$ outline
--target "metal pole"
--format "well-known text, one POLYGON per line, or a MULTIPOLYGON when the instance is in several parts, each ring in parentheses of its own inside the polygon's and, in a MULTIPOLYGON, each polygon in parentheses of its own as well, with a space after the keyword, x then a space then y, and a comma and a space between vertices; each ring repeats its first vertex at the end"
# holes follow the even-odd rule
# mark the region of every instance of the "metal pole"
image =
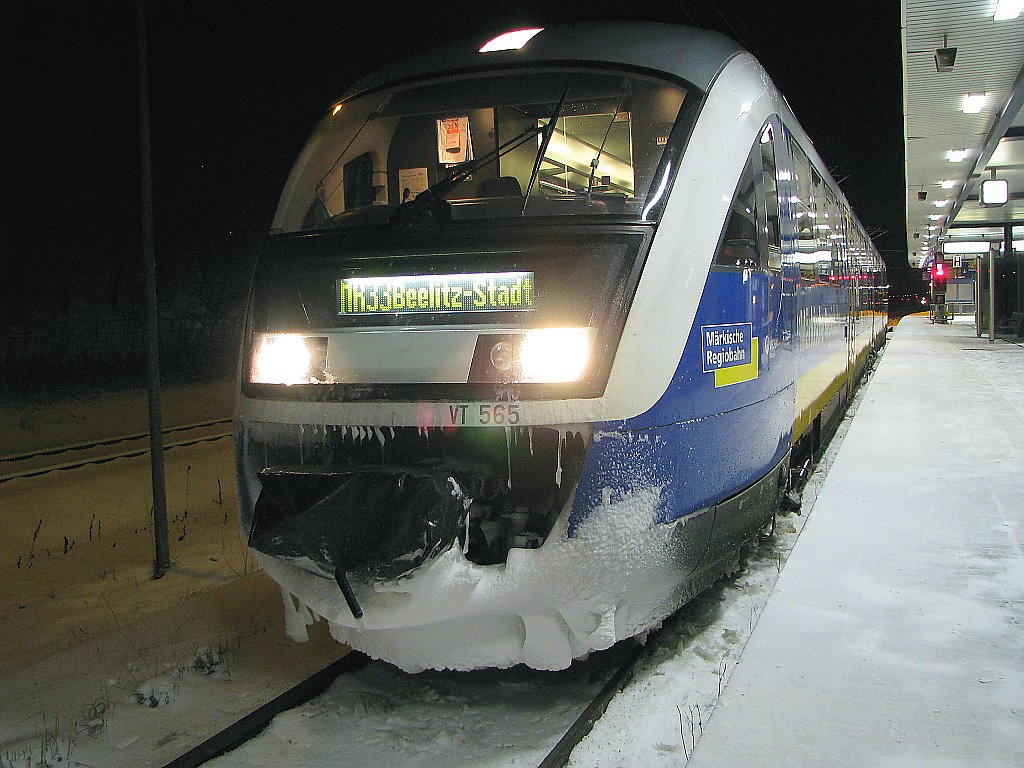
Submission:
POLYGON ((982 265, 982 258, 980 255, 976 257, 974 270, 975 274, 974 295, 976 336, 980 338, 982 334, 981 323, 982 319, 981 306, 981 286, 980 282, 982 265))
MULTIPOLYGON (((1016 300, 1015 304, 1011 310, 1011 317, 1013 312, 1019 312, 1024 310, 1024 257, 1013 249, 1013 224, 1006 224, 1004 231, 1004 237, 1006 244, 1006 254, 1008 259, 1007 266, 1013 268, 1016 272, 1017 277, 1016 294, 1016 300)), ((1010 333, 1018 333, 1024 330, 1019 327, 1012 328, 1010 333)))
POLYGON ((140 136, 140 160, 145 299, 147 373, 155 553, 154 579, 160 579, 170 567, 169 546, 160 396, 160 384, 155 250, 154 246, 147 59, 144 0, 136 0, 136 32, 137 36, 140 136))
POLYGON ((995 339, 995 249, 990 247, 989 256, 989 326, 988 335, 990 343, 994 343, 995 339))

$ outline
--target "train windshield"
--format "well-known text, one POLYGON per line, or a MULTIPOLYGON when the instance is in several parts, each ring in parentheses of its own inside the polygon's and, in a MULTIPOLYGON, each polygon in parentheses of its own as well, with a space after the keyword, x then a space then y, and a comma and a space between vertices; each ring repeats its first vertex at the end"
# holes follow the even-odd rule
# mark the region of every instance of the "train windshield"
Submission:
POLYGON ((306 146, 287 183, 273 225, 276 232, 314 231, 371 224, 532 216, 610 215, 647 220, 666 180, 655 181, 667 146, 680 144, 685 137, 671 136, 682 107, 698 101, 681 85, 639 75, 587 70, 548 69, 479 74, 375 91, 341 102, 323 119, 306 146))

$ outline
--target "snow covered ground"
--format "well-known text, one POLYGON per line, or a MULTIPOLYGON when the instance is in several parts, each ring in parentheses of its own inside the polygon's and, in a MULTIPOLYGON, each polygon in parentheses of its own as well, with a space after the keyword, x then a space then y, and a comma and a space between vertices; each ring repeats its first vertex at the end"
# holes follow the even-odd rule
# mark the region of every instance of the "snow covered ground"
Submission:
MULTIPOLYGON (((33 400, 0 405, 0 456, 25 453, 42 448, 50 448, 148 431, 148 400, 145 388, 126 392, 97 393, 73 398, 63 398, 58 390, 33 400)), ((168 427, 230 417, 233 411, 235 386, 232 380, 192 384, 167 385, 161 389, 163 426, 168 427)))
MULTIPOLYGON (((79 764, 100 767, 163 765, 209 735, 338 657, 344 650, 320 631, 306 647, 294 644, 285 635, 279 591, 266 575, 255 570, 238 531, 231 443, 229 439, 166 452, 172 569, 154 582, 149 463, 146 456, 4 482, 0 491, 0 767, 79 764)), ((147 415, 144 391, 69 400, 0 406, 0 452, 9 455, 52 446, 145 431, 147 415)), ((231 416, 232 382, 167 388, 165 422, 169 426, 231 416)))
POLYGON ((1024 518, 1024 350, 1020 345, 976 339, 971 322, 932 326, 922 317, 903 319, 866 392, 800 540, 695 751, 692 766, 1024 766, 1024 554, 1020 543, 1024 518))
MULTIPOLYGON (((806 491, 803 515, 782 518, 775 537, 749 552, 742 570, 718 584, 672 619, 654 638, 634 678, 572 755, 572 766, 871 765, 1024 765, 1024 554, 1019 543, 1024 501, 1024 348, 976 339, 969 325, 932 326, 919 317, 903 320, 849 418, 806 491)), ((325 694, 276 720, 260 737, 210 764, 214 766, 493 766, 536 764, 602 684, 626 650, 619 646, 557 674, 523 670, 408 675, 379 662, 338 679, 325 694)), ((324 637, 316 631, 312 647, 280 639, 280 627, 245 634, 243 618, 248 612, 280 616, 279 600, 262 573, 228 582, 189 603, 189 609, 150 618, 166 630, 142 656, 159 664, 126 663, 120 685, 97 685, 96 707, 79 709, 80 722, 54 727, 52 710, 0 707, 0 767, 31 765, 48 749, 66 765, 161 765, 174 746, 198 739, 198 726, 185 715, 220 712, 267 676, 315 656, 324 637), (212 626, 235 626, 234 643, 200 641, 216 636, 198 618, 238 602, 235 619, 212 626)), ((26 687, 26 677, 8 674, 0 683, 26 687)), ((65 600, 59 610, 77 611, 74 600, 65 600)), ((86 641, 62 652, 82 654, 86 641)), ((23 630, 39 634, 44 622, 23 630)))
MULTIPOLYGON (((252 569, 238 530, 230 439, 166 452, 168 510, 174 568, 164 579, 153 581, 152 500, 148 457, 128 459, 30 478, 19 478, 0 484, 0 505, 5 534, 0 539, 0 674, 140 617, 176 603, 189 593, 205 591, 252 569)), ((6 455, 43 447, 146 431, 147 423, 145 392, 40 404, 18 408, 0 408, 0 440, 6 455)), ((175 389, 168 399, 167 426, 230 415, 230 384, 175 389)))

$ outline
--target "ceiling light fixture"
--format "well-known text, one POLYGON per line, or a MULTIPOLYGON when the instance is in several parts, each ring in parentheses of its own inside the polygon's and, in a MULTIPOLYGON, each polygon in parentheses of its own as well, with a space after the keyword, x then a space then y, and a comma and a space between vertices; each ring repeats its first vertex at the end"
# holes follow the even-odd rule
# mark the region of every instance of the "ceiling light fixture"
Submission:
POLYGON ((958 163, 963 161, 967 155, 967 149, 951 149, 947 154, 948 162, 958 163))
POLYGON ((965 95, 962 107, 962 111, 967 114, 976 114, 980 112, 984 106, 987 99, 987 93, 969 93, 965 95))
POLYGON ((983 254, 988 253, 989 249, 988 243, 983 241, 946 241, 943 245, 943 252, 947 254, 961 255, 968 254, 983 254))
POLYGON ((1007 179, 1000 179, 992 178, 981 182, 980 197, 980 205, 987 207, 991 207, 1005 205, 1008 201, 1009 195, 1007 179))
POLYGON ((956 182, 955 180, 944 180, 940 183, 943 189, 951 189, 955 186, 956 182))
POLYGON ((1000 0, 997 4, 994 16, 994 20, 999 21, 1016 19, 1024 9, 1024 0, 1000 0))
POLYGON ((935 67, 937 72, 944 72, 951 71, 954 67, 957 51, 957 47, 948 47, 948 37, 945 33, 943 36, 943 47, 936 50, 934 56, 935 67))

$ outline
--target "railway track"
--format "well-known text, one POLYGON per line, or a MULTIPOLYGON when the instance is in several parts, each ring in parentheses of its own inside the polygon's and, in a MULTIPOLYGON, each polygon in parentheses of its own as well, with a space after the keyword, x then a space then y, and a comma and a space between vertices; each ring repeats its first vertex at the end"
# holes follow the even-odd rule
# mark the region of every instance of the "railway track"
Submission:
MULTIPOLYGON (((18 478, 29 478, 57 471, 73 469, 93 464, 102 464, 122 458, 141 456, 149 452, 149 432, 144 432, 16 454, 0 456, 0 484, 18 478)), ((163 430, 165 450, 223 439, 231 436, 231 418, 171 427, 163 430)))
POLYGON ((236 748, 258 734, 280 713, 303 704, 323 692, 340 675, 357 671, 371 661, 362 653, 351 651, 349 653, 252 712, 204 741, 166 765, 165 768, 195 768, 222 754, 236 748))
MULTIPOLYGON (((261 733, 277 715, 305 704, 321 694, 341 676, 358 672, 371 663, 387 667, 383 662, 374 662, 362 653, 351 651, 347 655, 211 737, 169 763, 163 768, 196 768, 241 746, 261 733)), ((541 768, 561 768, 566 765, 573 750, 590 731, 606 710, 614 697, 631 680, 636 664, 646 652, 645 646, 637 644, 628 647, 618 665, 601 670, 605 681, 598 692, 585 704, 578 707, 579 714, 537 765, 541 768)), ((514 671, 507 670, 500 673, 511 677, 515 675, 514 671)), ((537 715, 532 710, 528 716, 537 715)))

